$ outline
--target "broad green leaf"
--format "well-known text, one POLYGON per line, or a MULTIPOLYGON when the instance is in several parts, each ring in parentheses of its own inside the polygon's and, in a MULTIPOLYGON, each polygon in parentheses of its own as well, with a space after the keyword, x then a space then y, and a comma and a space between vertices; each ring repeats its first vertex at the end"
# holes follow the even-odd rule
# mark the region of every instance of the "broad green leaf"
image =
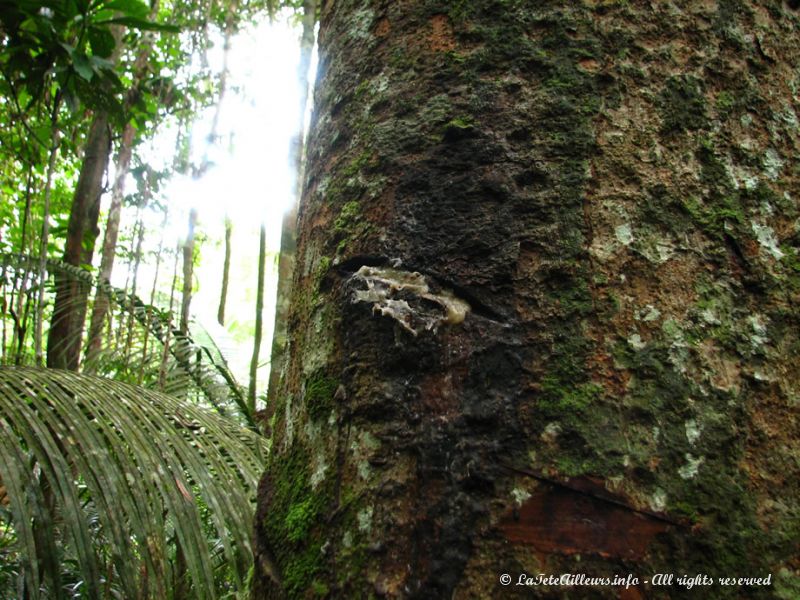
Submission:
POLYGON ((96 22, 99 24, 115 24, 124 25, 134 29, 160 31, 164 32, 179 33, 180 31, 180 27, 174 25, 162 24, 132 17, 119 17, 96 22))
POLYGON ((51 127, 48 125, 41 125, 33 128, 34 133, 36 134, 36 138, 42 143, 46 144, 49 143, 51 136, 51 127))
POLYGON ((104 4, 104 8, 119 11, 128 16, 142 19, 146 19, 150 11, 149 7, 145 3, 140 0, 112 0, 104 4))
POLYGON ((116 45, 115 38, 107 28, 95 27, 91 27, 88 31, 88 38, 91 49, 94 55, 99 57, 106 58, 111 56, 116 45))
POLYGON ((91 68, 96 71, 104 70, 113 73, 114 67, 114 63, 101 57, 95 56, 88 57, 91 68))
POLYGON ((90 63, 89 58, 83 52, 74 51, 72 54, 72 64, 73 68, 78 75, 88 82, 90 82, 94 76, 95 73, 90 63))
POLYGON ((68 15, 82 16, 88 10, 89 4, 88 0, 69 0, 65 3, 69 8, 68 15))

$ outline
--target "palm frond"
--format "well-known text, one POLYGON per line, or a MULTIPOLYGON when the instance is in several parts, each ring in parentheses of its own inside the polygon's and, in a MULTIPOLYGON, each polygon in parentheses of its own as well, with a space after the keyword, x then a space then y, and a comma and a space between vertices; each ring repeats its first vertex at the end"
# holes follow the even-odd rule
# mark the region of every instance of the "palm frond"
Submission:
POLYGON ((164 394, 101 378, 33 367, 1 367, 0 372, 0 476, 5 487, 22 563, 19 570, 29 597, 68 597, 67 586, 79 583, 81 597, 108 597, 111 589, 121 590, 124 597, 165 598, 176 577, 174 554, 182 551, 196 598, 215 598, 220 591, 213 572, 220 552, 240 588, 249 563, 251 522, 257 482, 262 468, 265 443, 259 436, 196 406, 164 394), (68 582, 63 565, 73 561, 78 571, 68 582))
MULTIPOLYGON (((83 367, 88 371, 126 380, 133 383, 142 383, 142 376, 135 381, 124 374, 124 370, 140 374, 157 372, 161 366, 162 350, 166 347, 170 361, 166 372, 176 379, 165 382, 165 389, 186 396, 190 389, 196 389, 219 413, 238 412, 254 427, 253 417, 247 407, 243 391, 216 346, 197 343, 191 336, 179 331, 172 325, 168 311, 146 304, 137 296, 98 280, 90 272, 58 260, 47 259, 48 275, 57 272, 62 276, 104 295, 112 306, 116 307, 115 336, 126 339, 124 343, 109 345, 83 367), (157 349, 144 356, 130 357, 130 347, 140 349, 146 332, 147 337, 157 349)), ((4 280, 10 281, 19 292, 33 295, 41 285, 48 285, 48 280, 38 281, 39 262, 37 258, 22 254, 0 253, 0 266, 4 280)), ((0 317, 4 325, 9 316, 13 318, 15 328, 19 318, 4 309, 0 317)), ((34 328, 30 327, 20 335, 32 336, 34 328)), ((16 356, 17 363, 25 363, 24 357, 16 356)), ((2 306, 11 306, 12 302, 3 302, 2 306)))

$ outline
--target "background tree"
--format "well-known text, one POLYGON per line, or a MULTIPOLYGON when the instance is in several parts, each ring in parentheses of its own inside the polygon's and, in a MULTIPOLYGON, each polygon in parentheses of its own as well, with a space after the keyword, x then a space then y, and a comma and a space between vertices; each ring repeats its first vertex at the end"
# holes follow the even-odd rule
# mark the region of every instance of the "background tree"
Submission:
POLYGON ((253 345, 253 349, 250 364, 248 392, 248 407, 250 408, 251 414, 255 413, 256 407, 259 359, 263 330, 264 288, 265 282, 266 260, 266 229, 264 224, 262 223, 259 236, 259 244, 258 265, 255 316, 255 325, 253 345))
MULTIPOLYGON (((297 238, 297 225, 298 211, 302 189, 307 109, 310 90, 309 74, 315 42, 315 27, 317 22, 318 0, 303 0, 302 4, 301 23, 300 60, 298 64, 297 79, 300 101, 298 113, 299 118, 296 132, 289 149, 289 162, 294 176, 292 206, 284 215, 281 231, 281 243, 278 261, 278 284, 270 363, 270 378, 269 389, 276 393, 280 378, 286 367, 287 347, 288 341, 287 332, 291 285, 293 280, 297 238)), ((270 397, 267 408, 269 414, 275 405, 277 399, 270 397)))
MULTIPOLYGON (((798 397, 798 208, 799 88, 800 16, 792 6, 776 1, 690 3, 336 0, 321 7, 320 64, 289 323, 290 359, 276 398, 273 451, 260 488, 254 598, 371 595, 396 598, 502 597, 511 592, 497 580, 504 573, 582 573, 597 577, 631 572, 642 578, 635 590, 597 588, 593 597, 684 596, 678 587, 651 589, 642 579, 657 572, 773 576, 771 588, 710 587, 694 590, 699 598, 794 597, 800 584, 798 573, 798 423, 792 407, 798 397)), ((532 598, 565 591, 527 587, 532 598)))
MULTIPOLYGON (((118 146, 114 167, 114 180, 111 190, 111 197, 106 223, 101 255, 100 272, 100 280, 109 283, 113 269, 120 224, 122 205, 125 192, 125 183, 129 173, 137 133, 133 118, 133 108, 140 100, 155 62, 151 57, 155 41, 153 34, 148 34, 140 41, 133 69, 133 80, 125 98, 124 110, 129 113, 130 118, 123 124, 118 146)), ((95 297, 88 334, 86 355, 89 363, 99 351, 101 341, 100 334, 108 306, 102 293, 95 297)), ((170 97, 173 86, 163 85, 164 81, 159 81, 158 104, 169 105, 175 100, 170 97)), ((158 2, 154 1, 151 5, 149 15, 151 19, 158 16, 158 2)))

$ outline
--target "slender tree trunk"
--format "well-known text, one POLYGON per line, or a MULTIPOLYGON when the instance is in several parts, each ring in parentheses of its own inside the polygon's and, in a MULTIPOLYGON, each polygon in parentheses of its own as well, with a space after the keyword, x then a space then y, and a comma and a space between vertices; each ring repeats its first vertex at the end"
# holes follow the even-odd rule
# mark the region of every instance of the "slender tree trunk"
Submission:
POLYGON ((300 55, 297 74, 298 85, 300 94, 299 120, 295 134, 290 144, 290 166, 294 171, 293 204, 284 216, 282 223, 280 252, 278 260, 278 282, 271 354, 267 412, 271 413, 274 406, 274 395, 286 363, 287 329, 290 291, 293 277, 296 251, 297 223, 298 209, 302 188, 305 122, 310 83, 309 78, 310 64, 315 42, 315 31, 317 7, 317 0, 304 0, 300 55))
MULTIPOLYGON (((28 283, 32 275, 29 269, 24 269, 21 279, 15 276, 10 305, 11 310, 16 309, 13 316, 14 326, 11 345, 12 349, 21 347, 27 331, 27 323, 23 316, 24 309, 23 300, 29 298, 28 283)), ((26 185, 25 203, 21 233, 20 248, 22 253, 33 255, 34 236, 31 236, 31 246, 29 251, 28 244, 28 232, 32 217, 31 213, 33 194, 33 169, 28 174, 26 185)))
POLYGON ((109 284, 116 254, 122 206, 125 189, 125 181, 128 175, 132 156, 135 128, 129 122, 124 128, 120 143, 115 165, 115 178, 111 194, 111 199, 103 243, 101 261, 98 277, 100 283, 95 292, 95 297, 88 335, 86 358, 87 365, 91 365, 101 349, 102 339, 102 330, 109 304, 109 298, 102 290, 102 284, 109 284))
MULTIPOLYGON (((97 236, 103 181, 108 166, 111 150, 111 126, 108 113, 100 108, 94 115, 84 150, 84 155, 69 217, 63 262, 72 266, 91 265, 97 236)), ((56 294, 47 345, 47 367, 75 370, 79 367, 83 333, 90 287, 61 272, 56 277, 56 294)), ((116 62, 122 50, 121 44, 124 28, 116 25, 111 29, 116 43, 110 62, 116 62)), ((145 57, 139 55, 135 66, 137 71, 141 71, 145 57)), ((158 9, 156 0, 152 10, 158 9)))
MULTIPOLYGON (((64 259, 66 264, 78 267, 91 264, 96 238, 103 179, 108 165, 111 141, 108 116, 100 111, 94 118, 89 132, 79 179, 73 199, 68 225, 64 259)), ((56 277, 56 295, 47 346, 47 367, 78 370, 88 291, 85 284, 66 274, 58 273, 56 277)))
POLYGON ((256 300, 256 315, 253 348, 253 352, 250 365, 250 378, 248 392, 248 408, 251 416, 255 413, 257 390, 257 376, 259 360, 260 348, 262 340, 263 324, 264 290, 266 263, 266 228, 263 222, 260 229, 259 246, 258 269, 256 300))
MULTIPOLYGON (((138 232, 135 236, 135 243, 133 271, 131 290, 131 298, 134 299, 138 296, 138 277, 142 256, 142 250, 145 233, 145 227, 142 215, 145 210, 147 210, 150 197, 150 172, 145 175, 146 178, 143 195, 142 202, 138 209, 138 215, 137 220, 138 232)), ((126 367, 128 366, 128 362, 131 351, 134 338, 135 311, 139 308, 132 302, 129 312, 127 322, 125 329, 126 335, 126 340, 124 354, 126 367)))
POLYGON ((220 299, 218 310, 217 319, 219 324, 224 326, 225 322, 225 314, 226 304, 229 282, 231 255, 232 221, 227 216, 225 219, 225 252, 222 277, 220 299))
POLYGON ((39 265, 37 281, 38 285, 38 297, 36 306, 34 332, 34 349, 35 361, 37 365, 44 365, 43 339, 44 302, 45 296, 45 282, 47 275, 47 263, 49 239, 49 226, 52 185, 61 133, 58 127, 58 112, 60 108, 60 95, 56 95, 54 102, 51 120, 52 134, 44 192, 42 229, 39 253, 39 265))
POLYGON ((792 598, 799 586, 797 537, 800 491, 797 474, 800 323, 798 204, 797 57, 800 53, 800 15, 783 2, 548 2, 335 0, 324 2, 320 31, 321 82, 317 91, 289 322, 290 358, 277 398, 271 456, 260 488, 253 598, 506 598, 685 598, 685 586, 653 580, 654 573, 703 574, 715 582, 691 590, 696 598, 792 598), (524 575, 608 577, 611 585, 525 586, 524 575), (716 579, 746 574, 771 585, 725 586, 716 579))
POLYGON ((28 288, 25 294, 25 301, 22 307, 22 312, 18 316, 19 323, 18 328, 18 335, 16 341, 16 352, 14 364, 18 365, 22 364, 26 353, 25 348, 25 343, 29 325, 29 320, 32 314, 35 314, 38 304, 33 289, 28 288))
POLYGON ((13 304, 15 299, 13 292, 13 283, 11 293, 7 291, 7 278, 6 267, 4 264, 0 276, 0 304, 0 319, 2 319, 2 337, 0 351, 0 364, 4 365, 7 364, 7 319, 9 315, 9 308, 13 313, 13 304))
POLYGON ((195 235, 195 230, 197 223, 197 213, 196 209, 192 208, 189 215, 187 236, 182 247, 183 263, 183 280, 181 306, 180 321, 180 331, 185 334, 188 333, 188 326, 190 318, 190 312, 193 283, 193 262, 195 235))
MULTIPOLYGON (((119 306, 117 321, 119 324, 115 329, 113 321, 110 321, 110 333, 109 340, 113 339, 113 343, 116 347, 120 347, 122 343, 122 337, 126 329, 123 323, 127 318, 129 313, 130 307, 128 303, 128 299, 131 294, 131 283, 133 276, 134 267, 133 254, 133 244, 131 250, 126 260, 126 276, 122 296, 126 299, 126 303, 119 306)), ((137 213, 137 217, 133 225, 131 235, 132 242, 136 239, 138 232, 139 219, 137 213)))
MULTIPOLYGON (((30 170, 27 177, 26 183, 25 204, 21 229, 20 249, 22 253, 28 253, 28 229, 31 222, 31 210, 33 195, 33 170, 30 170)), ((31 248, 34 246, 31 243, 31 248)))
MULTIPOLYGON (((164 239, 162 235, 159 241, 158 248, 156 254, 156 260, 152 285, 147 310, 147 322, 149 323, 152 318, 152 311, 155 306, 158 281, 162 259, 164 239)), ((148 355, 148 344, 150 331, 150 327, 146 327, 144 333, 144 337, 142 345, 142 356, 138 378, 139 386, 142 382, 144 377, 144 371, 145 367, 148 363, 147 359, 148 355)), ((162 223, 162 230, 165 229, 168 223, 169 211, 167 206, 164 210, 164 215, 162 223)), ((165 343, 170 331, 166 330, 164 339, 165 343)))
POLYGON ((177 287, 178 269, 180 251, 180 247, 177 247, 174 252, 172 282, 170 288, 170 294, 167 327, 163 343, 163 347, 159 372, 159 390, 164 391, 166 386, 167 378, 167 370, 169 355, 169 349, 173 335, 173 319, 175 300, 175 291, 177 287))
MULTIPOLYGON (((211 144, 216 143, 217 129, 222 103, 227 87, 227 82, 229 71, 229 61, 231 41, 234 31, 235 12, 239 2, 232 2, 230 6, 224 34, 223 51, 223 66, 220 76, 220 95, 216 110, 214 114, 209 142, 211 144)), ((219 324, 224 326, 226 305, 228 289, 231 257, 231 241, 233 224, 226 213, 225 220, 225 251, 219 303, 217 317, 219 324)))

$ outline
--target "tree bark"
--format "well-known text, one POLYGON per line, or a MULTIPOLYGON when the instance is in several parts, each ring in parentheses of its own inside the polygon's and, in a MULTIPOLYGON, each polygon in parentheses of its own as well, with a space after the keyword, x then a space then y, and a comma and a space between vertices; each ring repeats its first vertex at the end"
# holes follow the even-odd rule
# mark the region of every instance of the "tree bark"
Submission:
MULTIPOLYGON (((138 297, 138 279, 142 256, 142 250, 145 233, 145 226, 143 214, 147 209, 151 196, 151 177, 152 175, 148 167, 144 175, 145 180, 143 185, 141 201, 137 209, 137 217, 134 230, 135 249, 134 247, 132 276, 130 294, 132 298, 138 297)), ((130 306, 126 325, 124 327, 126 339, 123 353, 125 366, 128 367, 129 360, 133 346, 134 338, 135 306, 130 306)))
MULTIPOLYGON (((71 208, 63 261, 76 267, 91 264, 96 238, 99 232, 97 228, 102 190, 102 181, 108 165, 111 141, 108 115, 99 111, 95 116, 88 135, 83 161, 71 208)), ((47 343, 47 367, 77 371, 79 364, 88 291, 85 284, 65 274, 56 274, 56 296, 47 343)))
MULTIPOLYGON (((156 300, 156 295, 164 245, 164 238, 162 237, 159 242, 155 258, 156 259, 150 295, 147 310, 147 315, 148 323, 152 316, 152 311, 155 306, 156 300)), ((143 341, 140 367, 138 377, 138 385, 141 385, 144 379, 145 366, 149 364, 148 357, 148 344, 150 332, 150 328, 145 328, 143 341)), ((169 207, 167 204, 163 210, 164 214, 161 226, 162 230, 166 229, 168 223, 169 213, 169 207)), ((163 335, 164 345, 166 346, 170 334, 168 326, 163 335)))
POLYGON ((172 281, 170 288, 170 295, 167 326, 163 342, 163 346, 159 371, 159 390, 164 392, 167 381, 167 373, 169 354, 169 350, 172 338, 174 337, 173 326, 172 327, 175 301, 175 292, 177 288, 178 274, 178 268, 180 252, 180 245, 174 250, 174 255, 172 281))
POLYGON ((297 74, 298 89, 300 93, 299 120, 296 132, 290 144, 289 162, 294 174, 293 197, 293 204, 283 217, 281 235, 281 243, 278 261, 278 280, 272 346, 271 353, 267 411, 271 415, 275 404, 274 395, 277 391, 280 378, 286 366, 287 330, 291 287, 294 271, 296 248, 298 207, 302 190, 303 158, 305 122, 310 83, 309 78, 310 65, 315 43, 315 32, 317 8, 317 0, 304 0, 300 55, 297 74))
POLYGON ((320 65, 289 320, 290 360, 276 397, 273 448, 259 492, 253 598, 362 597, 415 598, 683 598, 686 587, 655 582, 655 573, 704 574, 716 580, 691 591, 697 598, 790 597, 797 588, 800 427, 793 408, 800 394, 798 177, 793 161, 800 150, 796 61, 800 47, 799 13, 774 0, 681 3, 336 0, 323 3, 320 31, 320 65), (609 576, 611 586, 517 586, 521 574, 609 576), (771 586, 721 586, 716 577, 768 577, 771 586), (629 574, 637 580, 627 588, 612 581, 629 574))

